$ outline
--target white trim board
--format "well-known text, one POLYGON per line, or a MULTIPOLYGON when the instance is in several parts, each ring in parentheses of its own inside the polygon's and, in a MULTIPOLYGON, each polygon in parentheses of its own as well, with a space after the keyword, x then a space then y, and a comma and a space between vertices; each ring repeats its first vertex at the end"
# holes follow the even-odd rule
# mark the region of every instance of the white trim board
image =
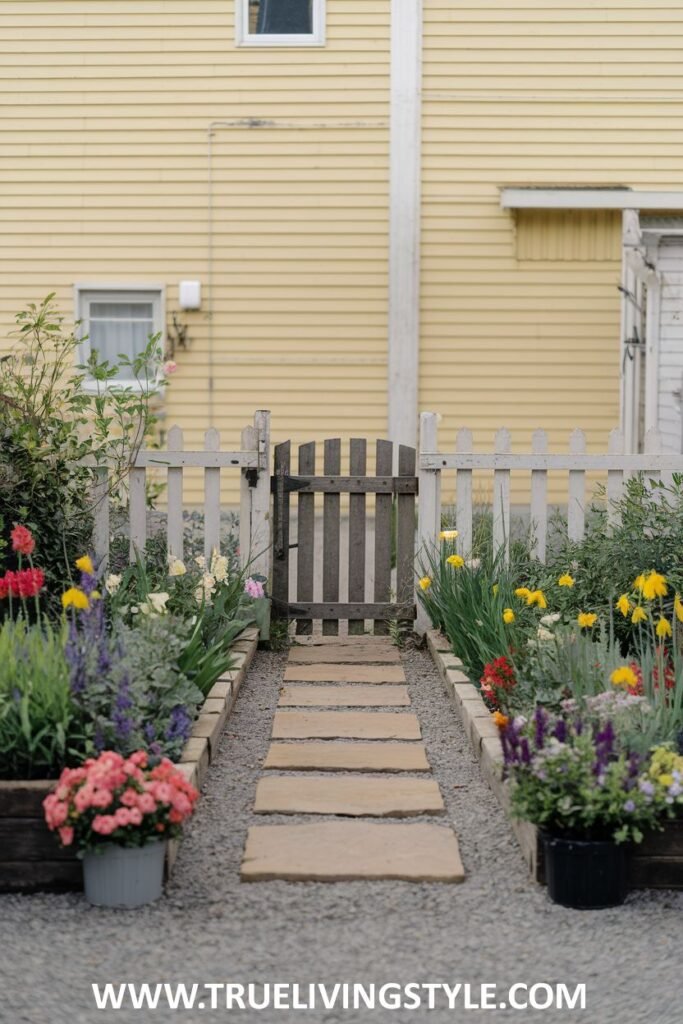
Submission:
POLYGON ((683 210, 683 191, 647 191, 624 188, 585 189, 581 188, 563 188, 505 187, 500 191, 500 202, 503 209, 606 209, 623 210, 628 209, 651 210, 683 210))
POLYGON ((421 128, 422 20, 423 0, 391 0, 390 166, 389 219, 388 398, 388 433, 392 441, 412 446, 417 444, 418 414, 420 284, 421 128))
POLYGON ((312 0, 312 32, 304 34, 257 34, 249 32, 249 0, 235 0, 235 45, 239 47, 321 47, 326 45, 326 0, 312 0))

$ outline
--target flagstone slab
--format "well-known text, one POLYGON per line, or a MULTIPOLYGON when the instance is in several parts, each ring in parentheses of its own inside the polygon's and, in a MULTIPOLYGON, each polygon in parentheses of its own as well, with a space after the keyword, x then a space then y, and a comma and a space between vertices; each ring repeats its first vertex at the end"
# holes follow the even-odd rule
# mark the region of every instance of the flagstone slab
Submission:
POLYGON ((400 663, 400 654, 396 648, 383 645, 362 644, 357 646, 347 645, 324 645, 305 647, 291 647, 288 660, 290 664, 355 663, 371 664, 376 663, 400 663))
POLYGON ((285 682, 297 681, 304 682, 336 682, 380 684, 387 683, 406 683, 406 677, 402 665, 384 665, 306 664, 299 665, 293 664, 286 667, 284 678, 285 682))
POLYGON ((305 814, 326 814, 351 816, 396 817, 443 814, 445 810, 438 783, 431 779, 416 779, 409 777, 325 776, 272 776, 261 778, 257 785, 254 813, 305 814))
POLYGON ((395 649, 395 645, 388 635, 367 634, 335 636, 318 634, 312 635, 296 635, 296 645, 304 647, 352 647, 362 645, 366 646, 391 648, 395 649))
POLYGON ((258 825, 249 829, 241 871, 242 881, 261 881, 277 879, 297 881, 400 880, 454 883, 463 881, 465 877, 456 835, 450 828, 434 824, 343 822, 333 821, 299 825, 258 825))
POLYGON ((295 685, 283 687, 279 701, 279 706, 287 707, 344 706, 374 707, 391 706, 410 706, 410 698, 406 686, 365 686, 360 684, 348 686, 327 685, 319 686, 295 685))
POLYGON ((379 771, 390 772, 431 770, 423 743, 366 742, 362 743, 328 741, 324 742, 288 743, 271 743, 263 768, 268 769, 317 771, 379 771))
POLYGON ((315 711, 286 711, 282 710, 275 713, 272 732, 272 739, 341 738, 366 739, 397 739, 412 740, 421 739, 420 724, 415 714, 404 712, 315 711))

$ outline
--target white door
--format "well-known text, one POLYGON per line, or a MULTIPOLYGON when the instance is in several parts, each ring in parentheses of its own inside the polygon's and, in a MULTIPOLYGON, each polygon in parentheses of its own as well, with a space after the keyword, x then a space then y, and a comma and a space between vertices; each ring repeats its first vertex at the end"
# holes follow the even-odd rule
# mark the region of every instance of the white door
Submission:
POLYGON ((682 451, 683 429, 681 413, 681 388, 683 377, 683 241, 675 238, 670 239, 662 238, 657 249, 656 265, 659 277, 658 294, 647 296, 654 302, 648 326, 647 359, 654 362, 655 366, 650 365, 651 385, 649 391, 650 421, 657 426, 662 436, 664 450, 670 452, 682 451))

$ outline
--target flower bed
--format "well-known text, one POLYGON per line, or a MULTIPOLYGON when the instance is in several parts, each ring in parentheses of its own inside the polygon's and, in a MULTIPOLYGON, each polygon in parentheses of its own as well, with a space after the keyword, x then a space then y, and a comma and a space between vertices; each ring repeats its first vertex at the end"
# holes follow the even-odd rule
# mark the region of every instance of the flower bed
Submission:
MULTIPOLYGON (((0 891, 21 892, 77 890, 82 888, 82 866, 73 849, 60 847, 46 825, 42 802, 54 788, 54 780, 11 781, 0 779, 0 891)), ((234 667, 214 684, 202 707, 180 757, 178 767, 192 785, 200 789, 258 644, 258 629, 249 626, 231 647, 234 667)), ((178 840, 170 842, 167 853, 167 871, 171 873, 177 854, 178 840)))

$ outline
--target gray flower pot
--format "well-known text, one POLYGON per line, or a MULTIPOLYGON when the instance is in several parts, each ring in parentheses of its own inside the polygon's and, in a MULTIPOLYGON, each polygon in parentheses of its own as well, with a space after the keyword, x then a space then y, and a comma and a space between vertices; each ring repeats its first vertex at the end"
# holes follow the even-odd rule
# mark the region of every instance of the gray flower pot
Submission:
POLYGON ((93 905, 108 907, 135 908, 159 899, 162 894, 163 875, 166 843, 163 839, 141 847, 127 848, 112 844, 104 844, 95 852, 85 852, 83 859, 83 870, 85 897, 93 905))

